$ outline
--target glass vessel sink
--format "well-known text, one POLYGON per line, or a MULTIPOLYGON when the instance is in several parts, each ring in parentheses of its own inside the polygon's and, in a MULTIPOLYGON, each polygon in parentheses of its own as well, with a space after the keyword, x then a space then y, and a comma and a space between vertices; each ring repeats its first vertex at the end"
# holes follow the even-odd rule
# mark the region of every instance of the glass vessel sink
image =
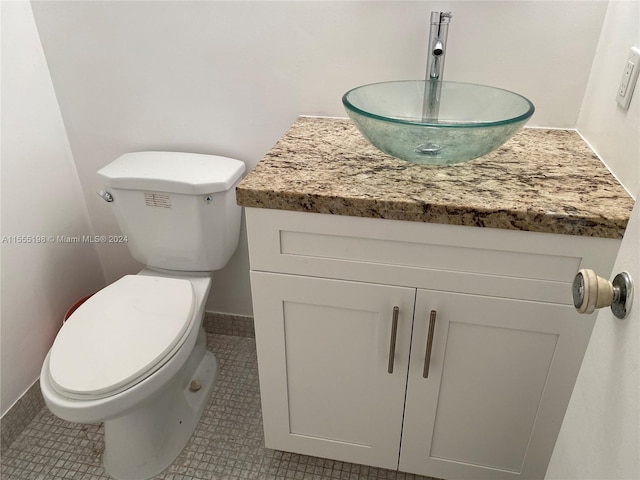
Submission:
POLYGON ((534 113, 534 105, 523 96, 500 88, 466 83, 443 81, 393 81, 360 86, 349 91, 341 98, 349 116, 366 139, 377 148, 390 155, 414 163, 440 165, 460 163, 482 156, 496 149, 517 132, 534 113))

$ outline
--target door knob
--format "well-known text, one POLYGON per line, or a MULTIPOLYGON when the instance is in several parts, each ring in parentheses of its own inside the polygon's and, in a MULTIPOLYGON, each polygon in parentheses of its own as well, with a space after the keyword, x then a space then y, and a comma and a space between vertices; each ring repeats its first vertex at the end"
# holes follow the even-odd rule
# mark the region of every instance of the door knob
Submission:
POLYGON ((615 276, 612 282, 597 275, 593 270, 587 269, 581 269, 575 276, 572 289, 574 306, 579 313, 588 314, 593 313, 595 309, 610 306, 614 315, 618 318, 622 319, 626 317, 631 307, 633 290, 633 286, 631 278, 627 272, 622 272, 615 276))

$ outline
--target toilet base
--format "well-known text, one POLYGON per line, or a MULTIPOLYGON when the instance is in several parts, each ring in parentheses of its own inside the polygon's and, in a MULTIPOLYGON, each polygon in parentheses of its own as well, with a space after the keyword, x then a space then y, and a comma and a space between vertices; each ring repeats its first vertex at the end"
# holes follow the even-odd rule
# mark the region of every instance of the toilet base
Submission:
POLYGON ((117 480, 144 480, 160 473, 169 467, 182 450, 192 435, 202 414, 213 389, 217 375, 217 362, 214 355, 206 349, 206 336, 202 327, 194 348, 185 365, 167 385, 129 414, 104 422, 105 430, 105 449, 103 462, 106 472, 117 480), (200 382, 201 387, 197 392, 190 391, 190 382, 195 379, 200 382))

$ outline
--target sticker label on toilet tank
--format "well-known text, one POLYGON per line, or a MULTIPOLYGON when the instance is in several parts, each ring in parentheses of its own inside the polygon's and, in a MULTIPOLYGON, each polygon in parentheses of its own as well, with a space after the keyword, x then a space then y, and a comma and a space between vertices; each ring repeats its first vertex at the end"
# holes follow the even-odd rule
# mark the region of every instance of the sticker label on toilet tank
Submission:
POLYGON ((171 198, 169 194, 162 193, 158 193, 144 192, 145 204, 150 207, 171 208, 171 198))

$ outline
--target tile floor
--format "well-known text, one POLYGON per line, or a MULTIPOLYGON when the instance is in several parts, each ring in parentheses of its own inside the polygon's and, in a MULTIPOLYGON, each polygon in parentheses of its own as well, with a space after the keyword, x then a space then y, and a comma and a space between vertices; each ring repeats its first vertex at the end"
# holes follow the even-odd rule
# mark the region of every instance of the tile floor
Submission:
MULTIPOLYGON (((164 480, 227 479, 390 479, 415 480, 427 478, 387 470, 271 450, 264 447, 255 345, 254 338, 213 334, 208 334, 209 347, 215 352, 219 362, 219 375, 215 389, 197 429, 182 453, 168 469, 156 478, 164 480)), ((38 480, 71 479, 78 480, 111 479, 102 469, 103 433, 102 425, 85 425, 69 423, 54 416, 44 407, 27 427, 3 453, 0 463, 0 479, 5 480, 38 480)))

